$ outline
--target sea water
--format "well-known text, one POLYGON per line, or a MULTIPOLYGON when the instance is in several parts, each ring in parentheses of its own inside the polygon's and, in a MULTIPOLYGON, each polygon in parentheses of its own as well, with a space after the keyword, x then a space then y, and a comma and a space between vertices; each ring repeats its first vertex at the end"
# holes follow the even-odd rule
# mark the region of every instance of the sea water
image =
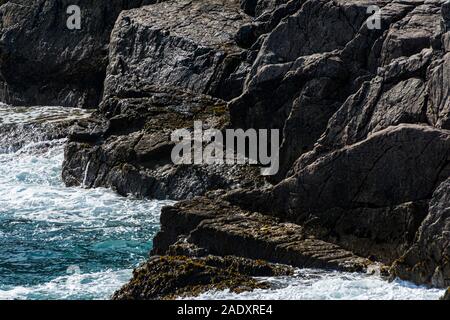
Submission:
MULTIPOLYGON (((66 140, 42 141, 37 139, 16 150, 8 151, 5 147, 0 155, 0 299, 105 299, 130 279, 133 268, 146 259, 151 248, 152 239, 159 228, 159 216, 161 207, 172 202, 133 199, 132 197, 124 198, 107 189, 66 188, 61 178, 64 144, 66 140)), ((49 121, 83 115, 81 111, 61 111, 61 108, 22 108, 15 110, 3 106, 0 110, 0 125, 29 123, 38 119, 49 121)), ((9 137, 1 137, 5 140, 9 137)))

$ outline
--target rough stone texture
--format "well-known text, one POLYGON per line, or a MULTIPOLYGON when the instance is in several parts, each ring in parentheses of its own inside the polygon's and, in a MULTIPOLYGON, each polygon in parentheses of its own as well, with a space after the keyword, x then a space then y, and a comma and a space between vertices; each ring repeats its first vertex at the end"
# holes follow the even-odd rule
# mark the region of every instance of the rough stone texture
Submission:
POLYGON ((450 286, 450 205, 450 180, 449 178, 436 189, 430 202, 430 207, 429 212, 418 232, 418 239, 414 245, 408 250, 404 256, 397 260, 393 267, 395 275, 411 280, 418 283, 424 283, 439 287, 446 287, 450 286))
POLYGON ((281 171, 273 180, 277 182, 284 178, 293 162, 302 154, 312 149, 316 141, 326 129, 328 121, 351 93, 355 91, 364 80, 372 76, 377 63, 375 57, 371 57, 377 49, 377 43, 383 39, 384 31, 388 30, 391 24, 401 19, 410 11, 414 9, 414 5, 392 3, 383 8, 381 30, 368 30, 366 23, 368 6, 375 4, 382 6, 388 3, 381 1, 306 1, 297 12, 282 20, 272 32, 265 38, 245 84, 243 94, 230 103, 230 107, 232 122, 236 127, 277 128, 283 131, 283 140, 281 150, 281 171))
POLYGON ((252 16, 259 16, 265 12, 270 11, 275 9, 279 6, 289 2, 289 0, 240 0, 240 4, 243 11, 248 14, 252 16))
POLYGON ((170 1, 123 12, 119 17, 112 33, 104 96, 99 112, 89 124, 82 125, 71 137, 71 141, 66 149, 66 160, 63 167, 63 178, 68 185, 84 185, 88 187, 109 186, 123 194, 132 194, 162 199, 184 199, 203 194, 209 190, 264 185, 257 168, 237 166, 180 165, 174 166, 170 156, 174 143, 169 140, 174 129, 192 128, 195 120, 203 121, 205 128, 224 129, 228 124, 228 111, 225 102, 211 96, 226 98, 240 93, 245 72, 239 65, 246 63, 240 57, 242 49, 235 44, 234 37, 240 26, 251 20, 239 10, 239 4, 235 1, 170 1))
POLYGON ((446 129, 450 129, 450 53, 447 53, 436 67, 432 68, 428 90, 429 97, 428 114, 430 122, 437 127, 446 129))
POLYGON ((111 187, 123 195, 131 194, 160 199, 184 199, 203 194, 210 190, 257 186, 262 187, 265 183, 259 175, 258 168, 246 166, 228 165, 174 165, 171 158, 172 149, 174 145, 170 137, 173 130, 183 128, 192 129, 195 120, 203 121, 205 130, 211 127, 221 129, 229 122, 224 102, 204 95, 197 95, 175 89, 140 88, 138 97, 128 96, 120 96, 105 100, 100 112, 87 121, 81 122, 72 132, 65 150, 65 160, 63 166, 63 178, 68 186, 83 185, 87 187, 97 187, 104 186, 111 187))
POLYGON ((228 99, 240 94, 243 81, 242 77, 234 75, 235 71, 239 72, 241 50, 234 41, 235 35, 241 25, 250 21, 248 17, 240 11, 237 1, 207 0, 192 1, 181 0, 164 2, 133 10, 125 11, 119 17, 111 36, 110 59, 105 85, 105 96, 109 97, 120 92, 133 91, 140 85, 149 84, 182 88, 195 92, 228 99))
MULTIPOLYGON (((251 61, 253 63, 261 47, 262 43, 265 38, 264 36, 271 32, 279 24, 281 20, 297 12, 301 7, 305 1, 303 0, 293 0, 291 1, 283 1, 283 4, 276 5, 274 9, 265 12, 260 15, 249 23, 243 25, 239 30, 236 36, 236 40, 239 45, 245 48, 250 48, 250 52, 248 53, 248 57, 251 61)), ((263 1, 259 2, 263 4, 263 1)))
POLYGON ((253 277, 290 275, 294 272, 289 266, 273 265, 263 261, 256 261, 230 256, 220 257, 210 256, 200 258, 181 256, 154 256, 141 266, 134 270, 132 280, 113 295, 112 299, 117 300, 173 299, 181 296, 192 297, 209 290, 229 290, 237 293, 245 291, 250 291, 257 288, 270 288, 270 284, 251 278, 253 277))
POLYGON ((301 226, 290 223, 283 223, 275 218, 243 210, 224 201, 218 200, 212 200, 217 196, 210 196, 181 202, 171 207, 164 207, 161 216, 161 230, 154 239, 153 254, 163 254, 170 250, 172 244, 178 245, 180 238, 213 255, 234 255, 254 259, 260 259, 276 263, 288 264, 300 268, 322 268, 349 271, 364 271, 371 262, 366 259, 361 258, 333 244, 322 241, 308 235, 301 226))
POLYGON ((426 212, 426 206, 423 202, 430 198, 436 186, 450 174, 450 133, 444 130, 436 129, 428 126, 404 124, 379 131, 363 141, 330 153, 305 166, 300 165, 294 169, 295 174, 275 187, 271 199, 279 204, 280 211, 289 220, 308 225, 317 230, 325 228, 324 232, 341 244, 347 242, 347 234, 356 238, 347 247, 362 255, 373 254, 386 263, 399 254, 397 246, 411 245, 414 235, 426 212), (366 246, 366 240, 372 245, 366 246), (382 249, 386 244, 388 250, 382 249))
POLYGON ((0 6, 0 101, 15 105, 60 105, 72 107, 85 107, 96 108, 101 97, 107 62, 109 36, 117 17, 122 10, 154 2, 150 0, 107 0, 95 1, 67 0, 14 0, 0 6), (69 16, 66 11, 70 5, 79 5, 81 9, 81 30, 69 30, 65 24, 69 16))

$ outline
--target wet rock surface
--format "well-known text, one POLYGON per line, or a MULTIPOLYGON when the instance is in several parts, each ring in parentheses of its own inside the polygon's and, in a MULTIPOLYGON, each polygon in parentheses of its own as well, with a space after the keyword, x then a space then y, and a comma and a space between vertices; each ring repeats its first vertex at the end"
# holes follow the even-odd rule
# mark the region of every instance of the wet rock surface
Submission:
POLYGON ((234 40, 235 35, 241 25, 250 21, 249 17, 240 11, 238 2, 217 0, 207 1, 191 1, 163 2, 138 9, 123 12, 118 19, 111 36, 109 65, 105 85, 105 96, 136 90, 140 84, 150 84, 180 88, 225 99, 229 99, 240 94, 243 81, 240 68, 242 64, 240 54, 243 50, 238 47, 234 40))
POLYGON ((116 97, 105 100, 101 108, 102 113, 78 125, 69 137, 69 142, 65 150, 65 161, 63 165, 63 177, 67 185, 83 185, 87 187, 109 186, 124 195, 130 194, 161 199, 182 199, 191 198, 211 190, 244 187, 263 187, 266 183, 259 175, 259 171, 257 167, 230 165, 173 165, 171 154, 174 144, 171 140, 171 134, 174 130, 183 128, 191 130, 195 121, 203 121, 205 131, 209 128, 225 128, 228 123, 225 102, 208 96, 195 94, 177 89, 148 87, 140 91, 140 97, 126 96, 122 98, 116 97))
POLYGON ((154 256, 141 266, 134 270, 132 280, 113 295, 112 299, 117 300, 173 299, 179 297, 193 297, 210 290, 229 290, 237 293, 257 289, 262 289, 270 287, 266 282, 256 280, 252 277, 292 275, 294 271, 289 266, 273 265, 263 261, 255 261, 231 256, 219 257, 210 255, 205 257, 169 256, 154 256))
MULTIPOLYGON (((450 275, 448 260, 448 179, 450 175, 449 79, 450 61, 450 4, 444 1, 332 0, 277 1, 273 0, 209 1, 171 0, 122 12, 97 39, 83 39, 96 48, 84 51, 93 63, 73 70, 70 57, 63 61, 56 59, 44 82, 67 84, 77 92, 86 85, 103 94, 99 108, 93 116, 78 122, 71 132, 65 153, 63 176, 67 185, 101 186, 112 187, 120 193, 163 199, 188 200, 164 209, 161 218, 162 229, 154 241, 153 254, 163 256, 166 262, 153 258, 116 297, 131 298, 162 298, 193 291, 192 286, 213 289, 212 274, 220 274, 220 288, 234 286, 225 267, 194 267, 189 260, 232 255, 301 267, 314 267, 362 271, 374 261, 392 266, 392 275, 420 283, 447 288, 450 275), (194 120, 201 120, 205 128, 279 129, 281 133, 280 170, 275 176, 263 180, 256 166, 174 165, 169 157, 173 145, 169 135, 177 128, 193 129, 194 120), (160 291, 156 270, 178 270, 184 264, 190 265, 191 274, 208 273, 204 282, 182 284, 188 291, 160 291), (373 4, 381 8, 379 28, 371 28, 369 9, 373 4), (101 77, 101 89, 75 72, 101 77), (104 49, 111 32, 108 53, 97 54, 97 44, 104 49), (178 257, 170 264, 170 257, 178 257)), ((9 39, 19 38, 20 24, 8 23, 8 12, 14 12, 15 18, 33 13, 36 8, 20 9, 12 4, 1 5, 3 25, 0 71, 11 93, 16 89, 13 84, 22 83, 21 72, 13 74, 11 68, 15 52, 5 53, 9 39)), ((177 276, 167 277, 170 289, 177 284, 177 276)), ((62 88, 44 87, 68 97, 62 88)), ((69 104, 79 105, 78 98, 68 98, 69 104)), ((43 30, 25 25, 28 29, 45 34, 43 30)), ((34 59, 23 57, 28 64, 34 59)))

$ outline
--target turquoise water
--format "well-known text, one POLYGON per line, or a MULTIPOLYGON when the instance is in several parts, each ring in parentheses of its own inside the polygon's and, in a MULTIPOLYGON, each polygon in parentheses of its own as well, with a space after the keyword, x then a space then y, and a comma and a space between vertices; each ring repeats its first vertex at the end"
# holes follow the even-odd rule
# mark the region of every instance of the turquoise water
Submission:
POLYGON ((205 293, 195 299, 217 300, 224 299, 247 300, 436 300, 443 296, 445 290, 427 288, 423 286, 418 286, 408 282, 399 280, 388 282, 377 275, 372 275, 357 273, 350 273, 334 271, 329 271, 313 269, 299 269, 294 276, 286 277, 275 277, 262 279, 271 283, 272 289, 258 289, 251 292, 245 292, 238 294, 227 291, 213 291, 205 293))
POLYGON ((169 202, 124 198, 107 189, 86 190, 81 188, 65 188, 61 178, 61 166, 63 159, 63 140, 30 143, 17 151, 0 153, 0 299, 106 299, 130 278, 132 269, 146 258, 151 247, 151 240, 159 228, 159 215, 161 207, 169 202))

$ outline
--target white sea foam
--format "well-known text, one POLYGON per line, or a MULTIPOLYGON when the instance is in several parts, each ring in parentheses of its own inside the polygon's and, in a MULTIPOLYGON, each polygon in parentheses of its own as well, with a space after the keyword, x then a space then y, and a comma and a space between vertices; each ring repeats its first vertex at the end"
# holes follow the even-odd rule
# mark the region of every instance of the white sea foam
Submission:
POLYGON ((17 300, 34 299, 57 300, 64 300, 91 299, 100 300, 109 299, 112 293, 118 289, 131 278, 132 269, 126 269, 124 270, 109 270, 101 272, 81 274, 69 274, 65 276, 58 277, 46 283, 33 286, 17 286, 10 288, 0 290, 0 300, 17 300))
MULTIPOLYGON (((111 190, 102 188, 89 190, 81 188, 66 188, 61 178, 61 169, 65 139, 44 141, 38 137, 16 149, 0 148, 0 299, 105 299, 131 278, 131 269, 147 258, 153 237, 159 228, 159 216, 161 207, 174 202, 145 200, 119 196, 111 190), (67 275, 66 270, 80 270, 81 272, 67 275)), ((52 117, 54 111, 43 108, 32 108, 27 114, 26 110, 4 109, 0 106, 0 125, 7 123, 25 123, 37 118, 49 118, 67 117, 67 112, 58 113, 52 117)), ((10 129, 15 131, 15 137, 26 141, 31 132, 20 132, 25 128, 20 127, 10 129)))
POLYGON ((273 287, 272 289, 258 289, 251 292, 246 292, 238 294, 232 293, 228 290, 222 291, 211 291, 196 297, 196 299, 217 300, 224 299, 247 300, 245 299, 266 300, 270 299, 279 300, 434 300, 438 299, 443 295, 444 291, 439 289, 432 289, 421 286, 417 286, 408 282, 398 280, 391 282, 386 281, 378 276, 355 273, 345 273, 334 271, 329 271, 305 269, 300 269, 294 277, 260 278, 271 283, 273 287))

